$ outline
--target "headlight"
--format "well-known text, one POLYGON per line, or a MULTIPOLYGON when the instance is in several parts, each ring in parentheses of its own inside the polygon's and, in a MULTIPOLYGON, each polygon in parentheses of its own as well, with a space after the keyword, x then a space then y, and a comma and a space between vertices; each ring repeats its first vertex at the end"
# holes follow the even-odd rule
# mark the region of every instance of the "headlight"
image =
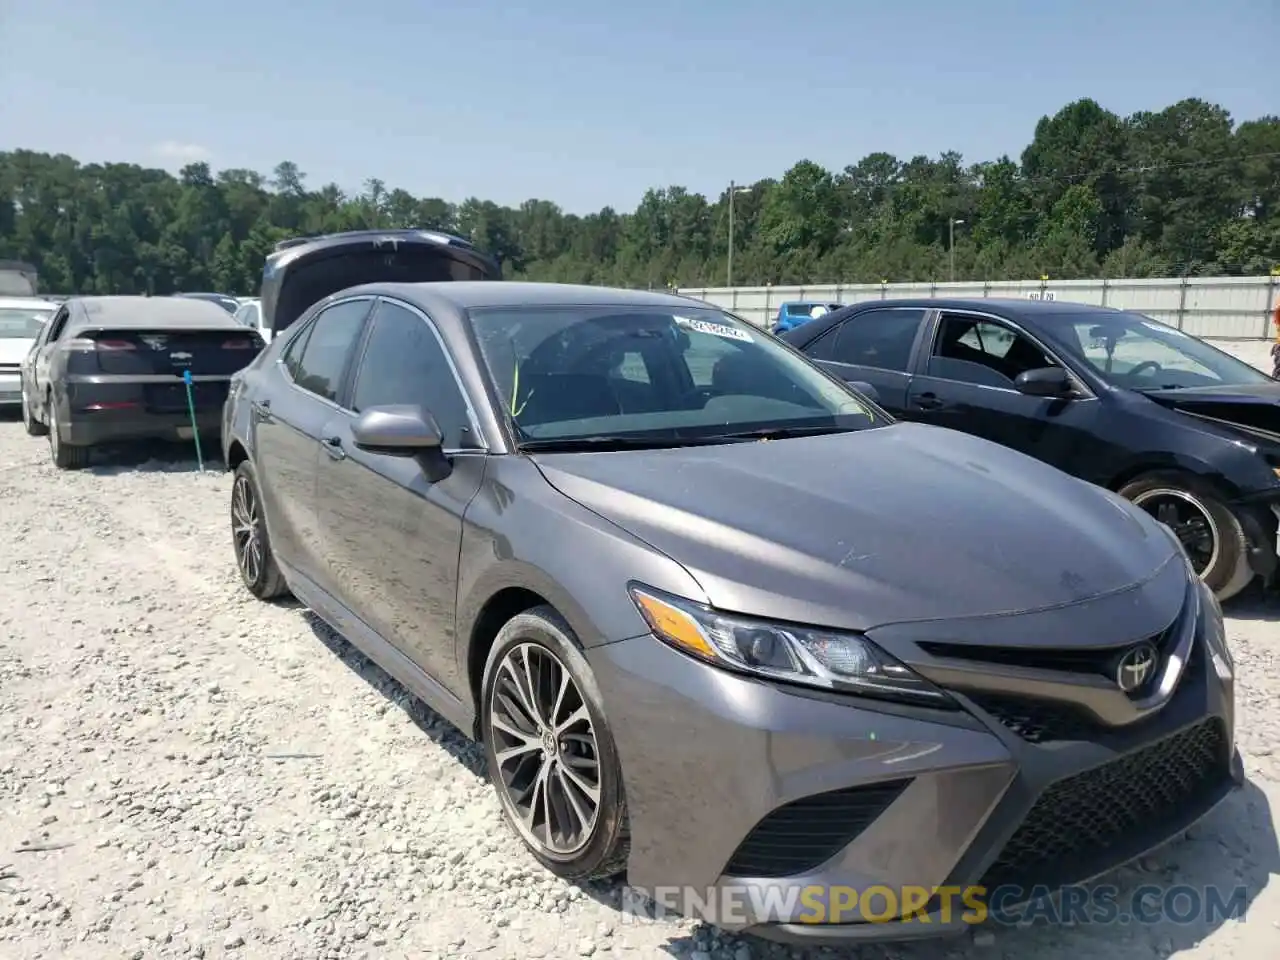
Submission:
POLYGON ((774 623, 721 613, 705 606, 638 585, 629 586, 630 595, 656 637, 684 653, 720 667, 781 681, 872 697, 948 709, 958 708, 950 697, 863 637, 848 633, 774 623))

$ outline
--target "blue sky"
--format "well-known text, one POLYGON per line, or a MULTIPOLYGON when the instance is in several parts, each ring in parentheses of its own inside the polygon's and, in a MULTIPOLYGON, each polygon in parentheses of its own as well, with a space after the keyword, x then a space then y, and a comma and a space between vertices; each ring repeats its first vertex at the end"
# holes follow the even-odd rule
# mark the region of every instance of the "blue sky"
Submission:
POLYGON ((1223 104, 1240 120, 1280 111, 1280 9, 1275 0, 952 0, 790 0, 672 0, 499 2, 492 0, 313 0, 284 4, 261 0, 3 0, 0 14, 0 147, 66 152, 82 160, 124 160, 177 169, 188 158, 267 172, 282 158, 297 162, 314 188, 332 180, 351 191, 373 176, 416 193, 459 201, 471 195, 510 204, 539 196, 581 213, 609 204, 630 211, 648 187, 678 184, 714 196, 728 184, 777 175, 803 157, 837 170, 878 149, 906 156, 956 149, 972 162, 1022 150, 1040 116, 1085 95, 1124 115, 1194 95, 1223 104))

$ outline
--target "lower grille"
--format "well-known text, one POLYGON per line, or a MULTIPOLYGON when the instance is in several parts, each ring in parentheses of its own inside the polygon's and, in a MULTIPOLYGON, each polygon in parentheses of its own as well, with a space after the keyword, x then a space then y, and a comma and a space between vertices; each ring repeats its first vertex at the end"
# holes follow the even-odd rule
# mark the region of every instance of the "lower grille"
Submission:
POLYGON ((1230 753, 1225 728, 1219 720, 1211 719, 1128 755, 1050 785, 979 883, 990 891, 1002 885, 1017 885, 1027 888, 1037 884, 1055 884, 1081 880, 1113 861, 1115 849, 1149 832, 1153 826, 1180 817, 1208 802, 1230 776, 1230 753), (1049 876, 1056 872, 1072 876, 1049 876))
POLYGON ((860 834, 898 798, 912 780, 908 778, 808 796, 778 808, 765 817, 745 838, 724 870, 731 876, 770 878, 793 876, 814 869, 834 856, 860 834))

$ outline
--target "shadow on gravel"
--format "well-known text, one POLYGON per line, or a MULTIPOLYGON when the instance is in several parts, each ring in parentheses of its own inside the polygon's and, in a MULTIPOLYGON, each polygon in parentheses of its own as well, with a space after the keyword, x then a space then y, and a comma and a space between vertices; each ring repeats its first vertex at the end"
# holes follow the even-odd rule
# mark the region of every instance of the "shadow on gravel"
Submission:
MULTIPOLYGON (((707 924, 699 924, 690 935, 670 939, 665 948, 671 956, 685 960, 695 955, 732 956, 736 945, 749 944, 751 957, 822 958, 826 960, 953 960, 963 956, 990 957, 994 946, 1006 957, 1106 956, 1109 960, 1162 960, 1195 947, 1231 919, 1248 917, 1249 908, 1280 870, 1280 844, 1277 839, 1275 814, 1261 788, 1248 781, 1209 816, 1180 839, 1089 885, 1095 898, 1110 897, 1118 915, 1139 916, 1128 922, 1103 919, 1105 912, 1084 906, 1085 916, 1072 925, 1050 922, 1054 909, 1041 909, 1037 920, 1026 926, 988 922, 979 935, 995 938, 980 945, 965 937, 828 950, 795 948, 790 953, 754 936, 730 936, 707 924)), ((1265 917, 1252 922, 1265 925, 1265 917)))
MULTIPOLYGON (((988 922, 981 935, 993 936, 1004 956, 1087 956, 1090 950, 1111 960, 1161 960, 1196 946, 1232 918, 1247 917, 1250 906, 1280 870, 1280 843, 1277 839, 1275 816, 1264 792, 1249 780, 1213 813, 1178 840, 1089 885, 1095 898, 1107 898, 1121 916, 1143 913, 1129 923, 1103 917, 1102 899, 1095 900, 1071 926, 1051 921, 1052 909, 1040 909, 1038 918, 1026 927, 988 922)), ((700 922, 688 935, 669 938, 663 950, 681 960, 735 957, 744 945, 750 958, 849 960, 954 960, 963 956, 990 957, 991 943, 974 943, 969 937, 833 949, 791 949, 748 935, 734 935, 700 922)), ((479 746, 430 709, 310 611, 301 607, 303 618, 318 640, 365 683, 405 712, 420 730, 475 777, 486 777, 484 758, 479 746)), ((580 886, 585 894, 622 915, 637 905, 628 902, 621 883, 588 883, 580 886)))
POLYGON ((418 728, 476 777, 486 777, 484 758, 477 745, 446 720, 424 705, 397 681, 343 638, 311 610, 303 608, 303 618, 317 639, 349 669, 378 693, 404 711, 418 728))
MULTIPOLYGON (((196 473, 200 468, 192 444, 161 441, 116 445, 107 445, 93 450, 91 462, 85 471, 98 476, 112 476, 124 473, 196 473)), ((208 440, 201 439, 205 472, 222 473, 225 469, 215 437, 208 440)))
POLYGON ((1264 590, 1256 583, 1236 597, 1223 604, 1224 617, 1235 619, 1270 622, 1280 622, 1280 590, 1264 590))

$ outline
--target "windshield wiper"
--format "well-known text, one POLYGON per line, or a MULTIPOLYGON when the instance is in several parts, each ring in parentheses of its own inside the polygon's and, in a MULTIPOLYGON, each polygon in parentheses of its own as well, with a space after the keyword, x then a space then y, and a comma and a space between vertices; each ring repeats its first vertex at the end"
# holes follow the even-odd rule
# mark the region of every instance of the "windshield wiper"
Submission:
POLYGON ((710 439, 719 440, 773 440, 800 437, 853 432, 857 432, 860 428, 825 425, 823 426, 794 427, 759 428, 760 429, 720 434, 710 439))
POLYGON ((524 451, 565 452, 588 450, 598 451, 656 449, 699 446, 724 442, 721 437, 705 438, 665 438, 598 435, 594 436, 521 440, 518 447, 524 451))

